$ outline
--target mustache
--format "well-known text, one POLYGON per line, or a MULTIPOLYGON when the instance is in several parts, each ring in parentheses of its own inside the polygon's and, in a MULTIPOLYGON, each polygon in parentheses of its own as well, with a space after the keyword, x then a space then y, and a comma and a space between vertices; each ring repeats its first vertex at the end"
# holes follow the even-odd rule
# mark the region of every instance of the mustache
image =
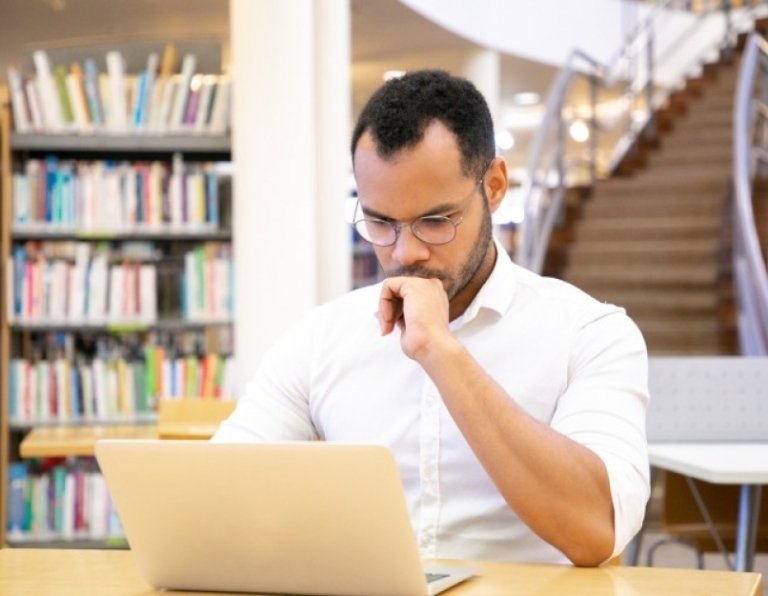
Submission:
POLYGON ((437 279, 441 281, 445 281, 449 278, 443 272, 426 267, 416 265, 418 266, 400 267, 385 272, 385 277, 415 277, 427 279, 437 279))

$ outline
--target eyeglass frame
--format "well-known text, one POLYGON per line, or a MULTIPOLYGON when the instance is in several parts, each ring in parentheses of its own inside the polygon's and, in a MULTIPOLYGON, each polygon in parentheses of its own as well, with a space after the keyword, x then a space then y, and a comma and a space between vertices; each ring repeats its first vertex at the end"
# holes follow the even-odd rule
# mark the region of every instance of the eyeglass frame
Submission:
MULTIPOLYGON (((456 238, 458 227, 463 223, 464 217, 471 204, 470 200, 478 188, 481 189, 483 197, 485 197, 484 184, 485 178, 494 160, 492 159, 485 168, 480 178, 476 180, 472 190, 461 202, 467 201, 467 204, 461 212, 456 218, 452 218, 445 215, 423 215, 406 222, 389 221, 385 219, 370 217, 363 217, 359 219, 353 219, 352 226, 359 235, 365 240, 375 246, 385 248, 396 245, 403 228, 408 227, 415 238, 424 243, 433 246, 442 246, 451 242, 456 238), (433 242, 423 239, 413 227, 416 223, 425 219, 432 220, 438 219, 452 224, 454 229, 453 236, 448 240, 444 242, 433 242), (358 223, 369 221, 378 222, 389 225, 395 232, 394 240, 390 243, 386 244, 379 244, 370 240, 360 233, 357 227, 358 223)), ((360 206, 360 202, 358 197, 353 218, 360 206)))

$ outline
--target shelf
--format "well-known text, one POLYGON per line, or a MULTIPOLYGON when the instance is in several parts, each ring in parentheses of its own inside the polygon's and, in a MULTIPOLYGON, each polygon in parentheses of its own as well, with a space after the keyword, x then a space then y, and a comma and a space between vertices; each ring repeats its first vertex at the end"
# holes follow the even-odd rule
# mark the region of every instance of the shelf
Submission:
POLYGON ((85 538, 74 538, 69 540, 58 537, 43 538, 34 536, 18 536, 8 535, 7 543, 9 547, 16 548, 64 549, 127 549, 128 545, 127 540, 123 537, 117 537, 101 539, 85 538))
POLYGON ((126 425, 91 426, 43 427, 33 428, 21 442, 20 447, 20 454, 21 458, 48 457, 94 456, 94 441, 101 439, 154 439, 158 437, 157 427, 153 425, 126 424, 126 425))
POLYGON ((164 319, 149 323, 128 321, 105 323, 78 323, 66 321, 10 321, 9 326, 12 330, 26 331, 46 331, 51 330, 80 331, 92 331, 116 333, 132 333, 152 330, 165 331, 177 331, 202 329, 207 327, 232 325, 233 321, 229 319, 215 319, 195 321, 190 321, 182 319, 164 319))
POLYGON ((231 230, 191 229, 187 230, 179 229, 139 229, 115 231, 105 230, 96 230, 84 231, 79 229, 42 225, 32 225, 28 226, 17 226, 11 229, 11 239, 16 240, 26 240, 30 239, 43 240, 47 239, 58 240, 90 240, 94 241, 105 240, 168 240, 195 241, 199 240, 214 241, 230 241, 232 237, 231 230))
POLYGON ((12 133, 10 143, 14 150, 41 151, 49 152, 70 151, 121 152, 179 152, 187 154, 229 153, 231 146, 230 135, 197 135, 168 133, 160 135, 140 134, 113 135, 103 134, 32 134, 12 133))

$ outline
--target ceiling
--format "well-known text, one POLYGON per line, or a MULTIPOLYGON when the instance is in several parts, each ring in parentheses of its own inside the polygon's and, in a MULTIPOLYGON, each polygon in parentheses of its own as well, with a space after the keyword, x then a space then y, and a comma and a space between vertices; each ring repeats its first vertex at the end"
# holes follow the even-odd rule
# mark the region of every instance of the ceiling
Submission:
MULTIPOLYGON (((84 53, 101 56, 118 43, 126 56, 129 70, 139 70, 143 65, 150 47, 160 47, 167 41, 174 41, 181 52, 195 52, 200 71, 215 71, 228 61, 229 16, 227 0, 0 0, 0 69, 4 72, 12 63, 27 71, 32 71, 31 53, 40 48, 48 50, 54 62, 68 62, 79 58, 84 53)), ((396 0, 351 0, 352 105, 354 114, 380 84, 384 71, 431 67, 441 68, 462 74, 468 57, 483 49, 431 23, 396 0)), ((511 107, 513 94, 524 91, 535 91, 543 97, 556 71, 553 67, 512 56, 501 56, 499 115, 511 107)), ((518 141, 507 157, 511 162, 524 163, 526 146, 531 130, 515 132, 518 141)))

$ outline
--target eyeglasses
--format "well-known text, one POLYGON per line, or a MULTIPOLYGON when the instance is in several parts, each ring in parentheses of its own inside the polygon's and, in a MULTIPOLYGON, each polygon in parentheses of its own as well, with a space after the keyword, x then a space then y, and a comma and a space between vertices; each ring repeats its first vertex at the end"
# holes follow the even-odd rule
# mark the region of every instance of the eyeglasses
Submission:
MULTIPOLYGON (((352 225, 359 235, 372 244, 382 247, 387 247, 395 244, 403 228, 409 227, 413 235, 422 242, 432 245, 442 245, 451 242, 456 236, 458 226, 462 223, 469 204, 457 216, 453 217, 438 215, 426 215, 407 222, 399 222, 375 218, 365 217, 354 221, 352 225)), ((482 176, 476 182, 470 194, 462 200, 468 202, 477 189, 482 187, 487 167, 482 176)), ((355 210, 356 212, 359 205, 359 200, 355 210)))

